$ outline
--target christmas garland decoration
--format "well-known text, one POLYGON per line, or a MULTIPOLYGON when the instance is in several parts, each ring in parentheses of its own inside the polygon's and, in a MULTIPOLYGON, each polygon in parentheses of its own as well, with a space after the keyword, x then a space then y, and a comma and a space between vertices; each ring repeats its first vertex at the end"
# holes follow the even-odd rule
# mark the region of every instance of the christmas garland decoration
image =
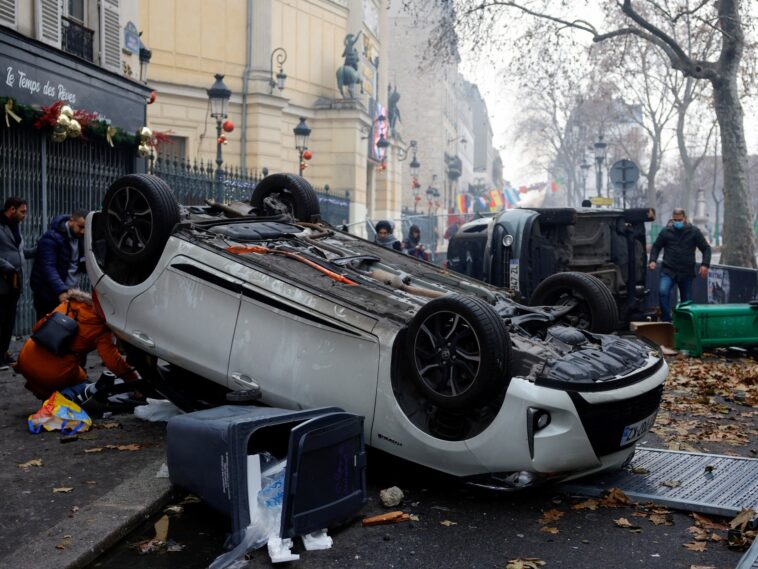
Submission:
POLYGON ((88 140, 95 139, 104 140, 112 147, 119 145, 136 147, 140 156, 147 156, 162 143, 171 143, 169 132, 153 131, 145 126, 141 128, 134 134, 111 125, 109 121, 98 119, 96 113, 83 110, 75 110, 62 101, 57 101, 50 106, 38 108, 33 106, 19 104, 11 97, 0 97, 0 105, 4 111, 6 127, 11 129, 11 120, 20 123, 26 121, 32 123, 35 128, 50 131, 51 139, 56 142, 62 142, 68 138, 81 137, 88 140))

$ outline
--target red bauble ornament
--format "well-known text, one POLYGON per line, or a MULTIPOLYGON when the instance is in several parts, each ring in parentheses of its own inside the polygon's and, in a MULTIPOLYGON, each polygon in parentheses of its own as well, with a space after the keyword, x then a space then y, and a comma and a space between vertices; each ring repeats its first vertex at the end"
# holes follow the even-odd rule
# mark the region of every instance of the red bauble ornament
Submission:
POLYGON ((233 122, 231 120, 227 120, 223 122, 222 127, 224 131, 229 133, 233 131, 235 126, 233 122))
POLYGON ((157 93, 156 91, 152 91, 147 101, 147 103, 148 105, 154 103, 157 98, 157 93))
POLYGON ((226 136, 222 135, 217 138, 217 144, 226 144, 227 142, 226 136))
POLYGON ((309 160, 311 159, 313 155, 311 151, 306 150, 306 151, 303 152, 303 157, 305 160, 309 160))

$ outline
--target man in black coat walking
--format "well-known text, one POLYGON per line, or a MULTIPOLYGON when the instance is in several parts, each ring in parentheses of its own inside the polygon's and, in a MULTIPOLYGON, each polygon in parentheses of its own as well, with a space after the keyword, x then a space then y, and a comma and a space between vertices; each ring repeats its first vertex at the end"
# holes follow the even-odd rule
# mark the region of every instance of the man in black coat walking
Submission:
POLYGON ((24 260, 34 256, 34 249, 25 248, 19 225, 26 215, 28 207, 26 200, 18 197, 10 197, 4 202, 3 211, 0 215, 0 369, 6 369, 13 360, 8 350, 15 323, 17 304, 20 296, 23 283, 23 270, 24 260))
POLYGON ((679 287, 680 301, 692 300, 692 286, 694 278, 695 252, 696 247, 702 254, 702 262, 697 273, 703 278, 707 278, 711 257, 711 248, 700 230, 688 221, 684 209, 676 208, 673 212, 672 219, 666 227, 660 232, 651 249, 649 269, 654 271, 660 250, 664 250, 663 264, 660 277, 659 294, 659 301, 661 312, 661 320, 671 322, 671 307, 670 300, 671 292, 675 284, 679 287))

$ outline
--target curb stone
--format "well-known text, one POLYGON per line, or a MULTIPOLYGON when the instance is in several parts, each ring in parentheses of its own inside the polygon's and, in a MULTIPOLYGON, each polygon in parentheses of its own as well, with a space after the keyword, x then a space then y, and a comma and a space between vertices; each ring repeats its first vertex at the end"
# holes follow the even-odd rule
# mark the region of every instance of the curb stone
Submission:
POLYGON ((67 519, 33 537, 19 548, 0 560, 0 567, 33 567, 37 569, 78 569, 86 566, 167 503, 174 493, 168 478, 155 478, 165 460, 161 459, 150 464, 94 502, 82 507, 75 518, 67 519), (56 545, 64 543, 65 547, 59 550, 56 545))

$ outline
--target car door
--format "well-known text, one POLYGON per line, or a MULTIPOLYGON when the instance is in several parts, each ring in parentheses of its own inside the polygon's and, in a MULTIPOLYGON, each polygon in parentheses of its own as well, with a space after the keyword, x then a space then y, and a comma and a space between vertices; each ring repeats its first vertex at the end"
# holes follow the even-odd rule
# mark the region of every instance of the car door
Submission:
MULTIPOLYGON (((364 330, 373 328, 374 320, 320 296, 277 281, 269 290, 249 284, 244 285, 230 359, 230 386, 241 388, 260 386, 264 402, 271 405, 292 408, 306 408, 331 405, 365 416, 369 430, 375 402, 379 361, 379 342, 364 330)), ((255 276, 248 282, 255 283, 255 276)))
POLYGON ((133 344, 159 356, 169 362, 223 385, 227 384, 227 370, 229 357, 241 295, 242 281, 210 265, 211 258, 207 262, 179 254, 173 258, 151 287, 133 299, 127 312, 126 329, 133 344))

